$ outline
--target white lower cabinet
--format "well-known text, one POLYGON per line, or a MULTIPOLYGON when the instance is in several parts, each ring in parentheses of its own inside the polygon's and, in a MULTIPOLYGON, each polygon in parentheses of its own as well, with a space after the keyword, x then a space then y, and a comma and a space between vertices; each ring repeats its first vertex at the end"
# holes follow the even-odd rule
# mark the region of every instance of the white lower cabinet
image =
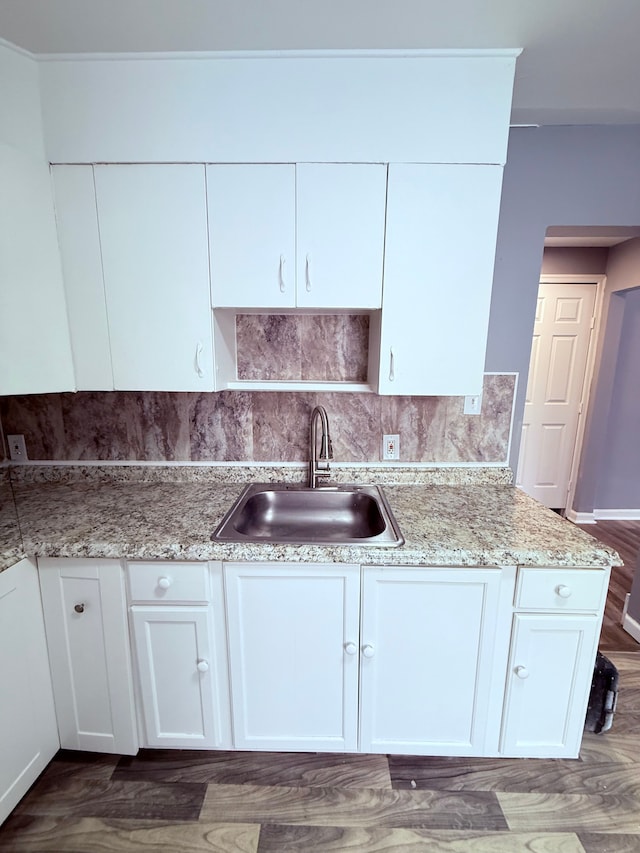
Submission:
POLYGON ((513 594, 514 570, 487 569, 393 568, 374 567, 363 569, 360 712, 360 749, 365 752, 446 755, 483 755, 491 721, 500 715, 502 691, 496 696, 492 688, 503 681, 504 657, 499 650, 508 648, 510 627, 510 607, 501 606, 504 601, 509 605, 513 594))
POLYGON ((121 562, 117 560, 39 559, 38 564, 51 671, 61 747, 70 749, 91 750, 108 753, 135 754, 138 748, 123 569, 121 562))
POLYGON ((128 570, 131 602, 130 615, 139 688, 140 712, 144 730, 143 745, 151 747, 225 748, 231 745, 222 570, 221 564, 179 563, 129 563, 128 570))
POLYGON ((519 573, 515 604, 510 656, 508 667, 500 752, 506 756, 551 757, 578 757, 607 592, 609 570, 524 568, 519 573))
POLYGON ((357 751, 360 570, 358 566, 334 564, 322 565, 294 564, 225 564, 234 744, 239 749, 357 751))
POLYGON ((25 559, 0 574, 0 823, 4 820, 44 769, 59 747, 59 742, 49 668, 45 635, 36 566, 32 561, 25 559))

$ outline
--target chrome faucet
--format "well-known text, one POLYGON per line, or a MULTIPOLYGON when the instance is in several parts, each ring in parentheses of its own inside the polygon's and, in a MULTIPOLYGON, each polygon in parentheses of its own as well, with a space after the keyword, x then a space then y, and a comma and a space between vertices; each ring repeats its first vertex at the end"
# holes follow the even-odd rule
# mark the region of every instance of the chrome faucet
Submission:
POLYGON ((327 479, 329 475, 329 460, 333 459, 332 443, 330 438, 328 416, 323 406, 317 406, 312 410, 310 425, 310 451, 309 474, 309 488, 317 488, 319 478, 327 479), (322 429, 320 456, 317 455, 317 425, 318 417, 321 421, 322 429))

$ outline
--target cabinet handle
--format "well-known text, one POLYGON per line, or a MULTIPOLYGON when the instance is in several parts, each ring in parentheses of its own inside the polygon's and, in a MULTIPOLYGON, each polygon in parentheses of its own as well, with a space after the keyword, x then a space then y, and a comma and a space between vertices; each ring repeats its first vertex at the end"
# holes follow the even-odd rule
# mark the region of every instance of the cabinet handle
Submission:
POLYGON ((310 292, 312 288, 312 285, 310 277, 310 257, 307 253, 305 264, 305 276, 306 288, 307 292, 310 292))
POLYGON ((514 672, 516 676, 520 679, 524 680, 528 678, 530 674, 528 669, 524 665, 520 665, 515 667, 514 672))
POLYGON ((284 269, 286 261, 285 257, 281 253, 279 264, 279 272, 278 276, 279 280, 279 287, 280 291, 284 293, 286 288, 285 280, 284 275, 284 269))
POLYGON ((209 668, 209 663, 205 660, 202 659, 197 661, 197 670, 202 673, 207 672, 209 668))
POLYGON ((158 581, 158 586, 162 589, 167 590, 172 584, 172 579, 168 577, 160 577, 158 581))
POLYGON ((362 648, 362 652, 364 656, 365 657, 370 658, 374 656, 375 651, 373 646, 369 644, 365 644, 362 648))
POLYGON ((203 351, 203 347, 202 343, 198 342, 196 347, 194 363, 196 373, 201 379, 204 375, 204 373, 201 366, 200 359, 203 351))
POLYGON ((83 613, 85 609, 85 604, 83 603, 79 603, 74 606, 74 611, 79 614, 83 613))
POLYGON ((357 646, 354 642, 349 642, 345 644, 344 649, 347 655, 353 655, 357 653, 357 646))
POLYGON ((389 375, 389 381, 393 382, 395 378, 394 352, 393 347, 390 347, 389 375))
POLYGON ((572 592, 571 588, 567 585, 563 584, 559 584, 555 589, 557 595, 562 598, 567 599, 571 596, 572 592))

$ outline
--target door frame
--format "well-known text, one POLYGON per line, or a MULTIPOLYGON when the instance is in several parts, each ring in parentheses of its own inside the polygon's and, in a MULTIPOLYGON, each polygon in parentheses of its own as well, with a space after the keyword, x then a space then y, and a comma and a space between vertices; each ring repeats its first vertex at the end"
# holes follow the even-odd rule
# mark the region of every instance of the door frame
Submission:
MULTIPOLYGON (((569 477, 569 483, 566 500, 565 515, 570 520, 576 522, 579 514, 572 510, 584 440, 586 417, 589 412, 592 397, 595 362, 595 357, 601 333, 601 321, 606 281, 606 274, 541 274, 539 278, 539 284, 594 284, 596 288, 596 294, 594 306, 594 322, 590 334, 581 399, 581 407, 578 416, 576 436, 572 452, 569 477)), ((584 519, 580 518, 580 522, 584 524, 584 519)), ((529 365, 532 360, 530 352, 529 365)))

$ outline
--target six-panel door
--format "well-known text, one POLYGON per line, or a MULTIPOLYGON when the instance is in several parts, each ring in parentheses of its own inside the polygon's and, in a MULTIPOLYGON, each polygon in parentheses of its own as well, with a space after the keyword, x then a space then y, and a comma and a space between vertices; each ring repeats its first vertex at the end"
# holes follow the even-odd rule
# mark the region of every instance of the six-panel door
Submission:
POLYGON ((359 617, 359 567, 354 565, 229 564, 225 566, 234 739, 234 746, 241 749, 353 751, 357 749, 359 617))
POLYGON ((361 636, 360 749, 365 752, 446 755, 483 755, 487 720, 500 714, 502 695, 491 697, 494 645, 507 647, 510 623, 498 617, 502 571, 498 569, 376 568, 363 569, 362 631, 361 636))

